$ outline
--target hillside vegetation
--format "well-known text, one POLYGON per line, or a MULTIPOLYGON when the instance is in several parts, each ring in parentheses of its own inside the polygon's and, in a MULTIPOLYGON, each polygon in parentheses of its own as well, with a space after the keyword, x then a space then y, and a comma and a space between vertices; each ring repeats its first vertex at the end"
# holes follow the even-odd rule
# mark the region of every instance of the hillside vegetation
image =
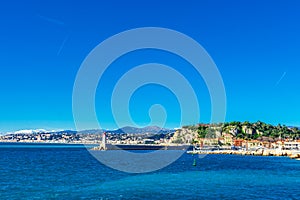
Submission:
POLYGON ((221 137, 225 135, 225 134, 229 134, 236 138, 247 139, 258 139, 266 137, 276 139, 290 139, 295 140, 300 138, 300 132, 299 128, 295 127, 288 127, 284 125, 278 124, 276 126, 259 121, 252 123, 247 121, 243 122, 234 121, 234 122, 221 123, 215 124, 201 124, 190 126, 185 126, 182 128, 197 132, 199 138, 216 137, 221 137))

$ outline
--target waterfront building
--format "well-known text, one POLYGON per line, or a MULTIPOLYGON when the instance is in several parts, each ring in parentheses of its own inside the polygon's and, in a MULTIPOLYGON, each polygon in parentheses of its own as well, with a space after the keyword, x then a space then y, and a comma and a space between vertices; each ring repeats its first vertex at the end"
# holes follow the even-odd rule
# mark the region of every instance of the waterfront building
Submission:
POLYGON ((246 148, 256 148, 262 146, 262 143, 260 141, 256 140, 249 140, 251 141, 247 141, 247 145, 246 148))
POLYGON ((294 141, 292 142, 284 142, 284 149, 289 150, 299 150, 300 148, 300 142, 294 141))
POLYGON ((235 139, 234 142, 234 146, 238 147, 242 147, 244 140, 242 139, 235 139))

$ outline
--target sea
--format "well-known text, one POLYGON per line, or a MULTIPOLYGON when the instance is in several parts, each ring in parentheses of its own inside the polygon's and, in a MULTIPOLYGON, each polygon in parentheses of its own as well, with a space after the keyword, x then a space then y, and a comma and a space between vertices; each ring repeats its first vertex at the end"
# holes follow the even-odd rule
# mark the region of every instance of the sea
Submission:
MULTIPOLYGON (((228 155, 212 155, 200 156, 183 153, 181 157, 167 167, 148 173, 128 173, 116 170, 106 166, 93 157, 85 146, 81 145, 36 144, 0 143, 0 199, 100 199, 131 199, 135 200, 146 199, 238 199, 300 199, 300 161, 291 159, 287 157, 271 157, 228 155)), ((147 153, 146 149, 133 153, 147 153)))

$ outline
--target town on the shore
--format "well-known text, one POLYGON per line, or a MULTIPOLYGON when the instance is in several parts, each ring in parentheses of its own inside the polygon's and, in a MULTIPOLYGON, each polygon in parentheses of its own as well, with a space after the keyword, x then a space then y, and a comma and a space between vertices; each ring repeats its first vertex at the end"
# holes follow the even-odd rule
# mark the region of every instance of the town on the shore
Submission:
POLYGON ((248 155, 271 156, 288 156, 296 159, 300 159, 300 129, 297 127, 289 127, 279 124, 276 126, 264 123, 260 121, 253 123, 247 122, 236 122, 212 124, 200 124, 192 126, 184 126, 183 129, 177 131, 174 135, 172 139, 175 139, 175 141, 180 142, 185 139, 191 139, 191 142, 194 146, 194 150, 187 153, 210 154, 233 154, 248 155), (189 137, 187 138, 188 133, 194 133, 189 137))
POLYGON ((247 122, 235 122, 212 124, 199 124, 191 126, 185 126, 181 129, 177 130, 172 138, 173 142, 177 143, 184 142, 189 142, 196 145, 203 147, 204 146, 210 146, 229 147, 239 149, 247 149, 263 147, 263 148, 267 148, 296 149, 300 149, 300 129, 296 127, 288 127, 280 124, 276 126, 264 123, 259 121, 254 123, 252 123, 245 121, 247 122))
POLYGON ((50 132, 44 131, 30 131, 10 133, 0 136, 0 142, 47 143, 93 144, 100 144, 105 133, 106 144, 119 145, 159 145, 163 146, 178 145, 192 145, 195 147, 193 152, 201 153, 206 152, 215 153, 224 150, 230 150, 229 153, 241 152, 252 155, 256 154, 261 155, 265 154, 272 155, 283 155, 300 150, 300 129, 297 127, 290 127, 283 125, 273 125, 264 123, 259 121, 253 123, 247 122, 235 122, 208 124, 201 124, 186 126, 176 130, 170 129, 163 129, 155 126, 142 128, 126 127, 114 131, 100 130, 70 131, 54 131, 50 132))

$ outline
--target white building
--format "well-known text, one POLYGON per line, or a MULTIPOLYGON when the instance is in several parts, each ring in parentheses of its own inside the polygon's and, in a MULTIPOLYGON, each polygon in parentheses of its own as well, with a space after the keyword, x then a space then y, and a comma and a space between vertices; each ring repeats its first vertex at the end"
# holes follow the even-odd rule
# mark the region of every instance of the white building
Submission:
POLYGON ((299 150, 300 148, 300 142, 285 142, 284 144, 284 148, 288 150, 299 150))

